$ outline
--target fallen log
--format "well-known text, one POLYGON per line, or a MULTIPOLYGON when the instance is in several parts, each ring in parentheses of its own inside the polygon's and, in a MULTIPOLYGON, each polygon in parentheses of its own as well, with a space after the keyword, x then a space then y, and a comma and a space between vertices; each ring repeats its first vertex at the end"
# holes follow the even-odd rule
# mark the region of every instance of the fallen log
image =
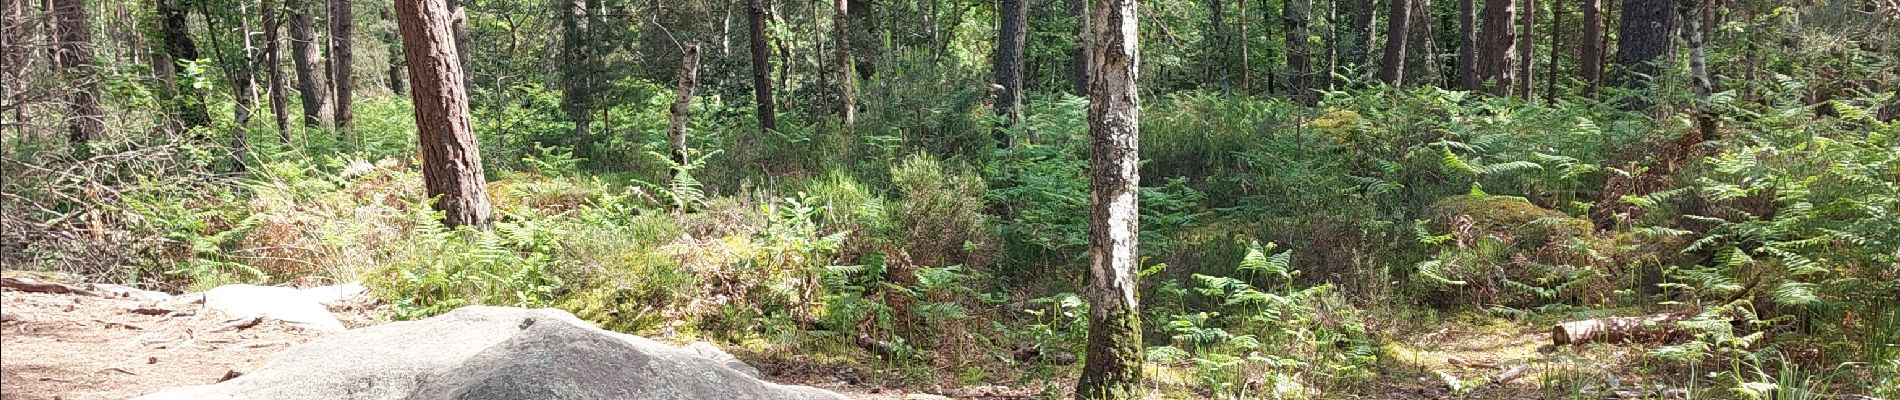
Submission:
POLYGON ((25 278, 0 278, 0 287, 8 288, 26 292, 58 294, 74 294, 91 295, 94 293, 89 290, 79 287, 55 283, 46 282, 25 278))
POLYGON ((1591 343, 1665 343, 1674 341, 1684 336, 1673 324, 1681 319, 1681 315, 1669 313, 1638 317, 1611 317, 1590 319, 1560 323, 1551 327, 1553 345, 1579 345, 1591 343))

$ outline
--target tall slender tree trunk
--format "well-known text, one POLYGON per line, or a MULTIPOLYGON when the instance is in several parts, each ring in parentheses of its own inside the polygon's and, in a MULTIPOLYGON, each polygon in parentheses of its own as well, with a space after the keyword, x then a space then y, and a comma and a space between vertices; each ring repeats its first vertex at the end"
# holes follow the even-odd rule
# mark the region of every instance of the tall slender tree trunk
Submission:
MULTIPOLYGON (((1339 69, 1339 51, 1341 47, 1339 32, 1338 4, 1339 0, 1326 0, 1326 9, 1324 21, 1326 29, 1322 38, 1325 44, 1324 51, 1324 69, 1316 73, 1314 77, 1317 81, 1316 87, 1325 90, 1334 90, 1339 69)), ((1317 93, 1313 96, 1317 99, 1317 93)))
POLYGON ((273 115, 275 126, 283 143, 287 145, 292 142, 287 111, 286 79, 281 66, 281 41, 280 34, 283 11, 274 0, 265 0, 262 12, 262 21, 264 26, 265 54, 264 66, 268 79, 269 102, 273 115))
POLYGON ((1551 30, 1550 54, 1547 68, 1545 98, 1546 103, 1554 105, 1557 91, 1557 83, 1559 76, 1559 67, 1562 41, 1564 24, 1562 10, 1563 0, 1553 0, 1549 4, 1552 17, 1551 30))
MULTIPOLYGON (((1228 37, 1225 30, 1225 8, 1222 0, 1208 0, 1211 41, 1208 41, 1211 46, 1207 57, 1209 69, 1205 72, 1210 75, 1206 82, 1213 83, 1224 91, 1232 89, 1230 74, 1230 63, 1227 43, 1228 37)), ((1005 0, 1009 1, 1022 1, 1020 0, 1005 0)))
POLYGON ((1473 91, 1482 90, 1482 78, 1479 71, 1478 51, 1479 43, 1477 20, 1477 0, 1459 0, 1459 68, 1458 73, 1459 89, 1473 91))
POLYGON ((1714 83, 1706 61, 1706 34, 1703 24, 1710 22, 1707 15, 1711 12, 1709 0, 1679 0, 1678 9, 1681 19, 1686 25, 1681 31, 1685 42, 1688 46, 1691 87, 1695 97, 1695 119, 1698 130, 1705 140, 1719 138, 1717 120, 1711 98, 1715 90, 1714 83))
MULTIPOLYGON (((1007 127, 1013 128, 1020 123, 1022 108, 1024 61, 1024 48, 1026 43, 1028 6, 1028 0, 1002 0, 997 47, 993 61, 993 68, 996 74, 996 84, 1002 88, 997 92, 995 111, 1007 127)), ((995 132, 997 143, 1000 147, 1007 147, 1011 145, 1008 129, 1000 129, 995 132)))
POLYGON ((479 147, 471 129, 469 107, 459 55, 456 50, 452 11, 444 0, 395 0, 395 7, 412 85, 412 97, 422 153, 424 178, 428 195, 436 200, 434 207, 444 213, 444 223, 450 227, 463 226, 487 229, 492 221, 492 213, 487 196, 479 147))
MULTIPOLYGON (((162 36, 164 51, 172 63, 169 67, 175 76, 183 77, 189 70, 185 62, 195 62, 201 58, 195 43, 189 35, 187 20, 189 12, 178 0, 156 0, 155 5, 160 24, 159 31, 162 36)), ((181 130, 191 132, 210 123, 210 118, 206 104, 204 93, 194 83, 186 82, 182 84, 173 84, 168 93, 172 95, 166 101, 169 110, 178 116, 181 130)), ((202 133, 194 133, 193 136, 202 139, 202 133)))
POLYGON ((1374 61, 1374 39, 1376 28, 1377 0, 1353 0, 1349 3, 1350 9, 1346 11, 1351 20, 1347 27, 1344 43, 1345 49, 1343 53, 1344 63, 1348 68, 1345 74, 1357 81, 1362 81, 1368 76, 1375 76, 1379 70, 1373 69, 1374 61))
MULTIPOLYGON (((1648 88, 1654 76, 1661 71, 1658 63, 1671 51, 1672 35, 1674 24, 1674 0, 1627 0, 1624 4, 1619 29, 1616 59, 1617 68, 1614 72, 1616 84, 1627 89, 1639 89, 1648 88)), ((1637 96, 1628 100, 1622 107, 1631 110, 1649 109, 1650 102, 1637 96)))
POLYGON ((20 95, 24 90, 27 58, 25 6, 24 0, 0 0, 0 80, 5 83, 0 85, 0 111, 11 110, 15 118, 10 123, 0 122, 0 130, 4 130, 7 125, 14 125, 17 131, 24 137, 24 96, 20 95))
POLYGON ((330 85, 322 61, 311 0, 285 0, 289 15, 289 34, 293 63, 303 110, 303 124, 307 127, 321 129, 329 126, 333 110, 331 103, 330 85))
MULTIPOLYGON (((237 60, 232 63, 232 82, 234 87, 233 132, 232 154, 234 171, 245 171, 250 157, 249 128, 257 100, 255 69, 258 63, 252 36, 253 27, 250 21, 250 2, 238 2, 238 13, 228 16, 238 21, 240 47, 237 60)), ((214 40, 213 45, 218 46, 214 40)))
MULTIPOLYGON (((851 31, 852 21, 849 4, 850 0, 834 0, 834 21, 835 58, 833 68, 836 74, 839 99, 839 112, 845 126, 849 128, 855 126, 856 106, 854 63, 852 61, 851 31)), ((1020 73, 1018 79, 1020 85, 1020 73)))
POLYGON ((593 44, 590 35, 591 10, 585 0, 564 0, 561 4, 562 46, 561 87, 564 91, 560 105, 574 124, 573 133, 576 140, 587 140, 591 135, 595 98, 592 82, 595 74, 592 53, 593 44))
POLYGON ((1090 239, 1091 260, 1085 293, 1090 305, 1085 364, 1075 392, 1076 399, 1136 399, 1142 374, 1143 353, 1138 302, 1138 271, 1139 107, 1137 80, 1139 76, 1138 17, 1134 0, 1097 0, 1094 15, 1096 24, 1091 44, 1095 51, 1089 91, 1090 171, 1091 176, 1090 239))
POLYGON ((1407 86, 1423 86, 1436 85, 1443 81, 1438 53, 1437 37, 1433 27, 1436 21, 1432 13, 1432 0, 1409 0, 1412 9, 1410 13, 1411 21, 1408 25, 1410 33, 1406 42, 1407 50, 1404 77, 1400 80, 1407 86))
POLYGON ((1090 0, 1068 0, 1072 14, 1076 15, 1079 20, 1071 59, 1072 77, 1075 93, 1086 95, 1090 79, 1091 57, 1092 51, 1089 46, 1089 40, 1092 35, 1091 26, 1091 13, 1089 9, 1090 0))
POLYGON ((1282 22, 1284 26, 1287 67, 1287 91, 1294 100, 1303 104, 1311 104, 1317 98, 1313 90, 1313 74, 1308 27, 1310 20, 1310 8, 1312 0, 1286 0, 1283 5, 1282 22))
POLYGON ((1514 83, 1522 98, 1527 101, 1531 100, 1534 87, 1534 61, 1536 30, 1535 20, 1537 13, 1536 0, 1523 0, 1524 3, 1520 13, 1522 29, 1518 51, 1517 70, 1514 79, 1514 83))
POLYGON ((765 23, 767 12, 763 0, 747 0, 749 23, 749 44, 751 54, 752 74, 757 114, 757 118, 762 128, 769 131, 776 131, 776 116, 770 72, 771 66, 767 55, 768 51, 765 33, 765 23))
POLYGON ((670 112, 669 139, 672 159, 675 165, 675 176, 686 168, 689 161, 687 153, 687 130, 691 103, 699 80, 698 71, 699 67, 700 47, 699 42, 689 42, 682 49, 682 61, 675 101, 671 105, 670 112))
POLYGON ((329 0, 330 54, 331 70, 334 98, 333 121, 338 132, 342 137, 355 139, 353 132, 353 67, 354 29, 353 0, 329 0))
POLYGON ((76 156, 90 156, 92 142, 103 137, 104 130, 103 113, 99 100, 100 84, 94 65, 93 47, 85 0, 51 0, 50 17, 54 20, 51 37, 55 40, 54 61, 67 86, 68 116, 68 138, 76 156))
POLYGON ((405 81, 404 63, 398 31, 393 27, 393 20, 388 10, 383 10, 379 12, 382 19, 392 23, 390 29, 383 35, 386 46, 388 63, 387 74, 387 85, 392 94, 399 95, 406 94, 407 85, 405 81))
POLYGON ((1514 94, 1516 70, 1513 65, 1517 55, 1516 12, 1516 0, 1485 0, 1482 18, 1481 32, 1483 36, 1483 44, 1479 47, 1478 62, 1479 74, 1482 80, 1489 81, 1489 93, 1501 96, 1509 96, 1514 94))
POLYGON ((1252 68, 1250 50, 1250 37, 1248 31, 1248 0, 1237 0, 1237 16, 1236 20, 1237 30, 1236 40, 1238 48, 1238 59, 1235 63, 1240 71, 1240 91, 1243 95, 1252 93, 1252 68))
POLYGON ((1379 79, 1395 88, 1403 85, 1403 76, 1405 69, 1407 38, 1410 33, 1409 25, 1412 19, 1410 14, 1412 7, 1409 0, 1390 0, 1387 37, 1384 47, 1379 79))

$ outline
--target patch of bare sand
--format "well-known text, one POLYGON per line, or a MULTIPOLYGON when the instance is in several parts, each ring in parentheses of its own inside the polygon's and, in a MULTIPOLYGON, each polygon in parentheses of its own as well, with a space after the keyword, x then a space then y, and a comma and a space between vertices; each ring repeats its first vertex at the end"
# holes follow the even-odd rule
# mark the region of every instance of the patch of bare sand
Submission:
POLYGON ((219 382, 230 373, 248 371, 269 360, 277 352, 323 334, 274 321, 262 321, 248 327, 225 326, 232 322, 183 297, 165 301, 155 301, 70 294, 32 293, 9 290, 0 293, 0 307, 10 319, 0 324, 0 400, 54 400, 125 399, 171 387, 219 382))

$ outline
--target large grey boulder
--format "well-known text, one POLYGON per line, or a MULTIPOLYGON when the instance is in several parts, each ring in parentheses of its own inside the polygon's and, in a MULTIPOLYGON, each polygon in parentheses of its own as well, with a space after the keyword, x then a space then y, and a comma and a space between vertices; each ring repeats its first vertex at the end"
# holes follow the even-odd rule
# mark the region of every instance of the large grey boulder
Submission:
POLYGON ((716 360, 645 338, 601 330, 561 310, 484 307, 467 307, 433 318, 363 328, 321 338, 290 349, 259 370, 219 384, 172 389, 138 398, 142 400, 227 399, 287 400, 306 399, 403 400, 602 399, 707 399, 730 400, 771 399, 845 399, 841 395, 809 387, 780 385, 755 379, 716 360))

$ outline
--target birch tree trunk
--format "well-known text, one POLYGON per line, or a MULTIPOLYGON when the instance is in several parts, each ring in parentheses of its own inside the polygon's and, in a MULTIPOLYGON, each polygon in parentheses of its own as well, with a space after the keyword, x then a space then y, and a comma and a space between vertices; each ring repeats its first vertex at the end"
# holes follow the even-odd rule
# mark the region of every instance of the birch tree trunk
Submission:
POLYGON ((855 125, 855 109, 856 105, 855 86, 856 75, 853 67, 850 36, 852 23, 850 16, 849 0, 834 0, 834 20, 835 58, 833 68, 837 78, 839 101, 839 112, 845 126, 849 128, 855 125))
POLYGON ((699 80, 698 74, 700 50, 700 43, 693 42, 685 45, 682 51, 682 61, 675 101, 671 104, 670 113, 669 139, 672 159, 675 165, 675 177, 688 164, 688 159, 686 138, 691 102, 699 80))
POLYGON ((1098 0, 1094 11, 1093 64, 1089 92, 1089 124, 1091 157, 1090 236, 1091 261, 1085 294, 1091 305, 1085 366, 1076 389, 1077 399, 1136 398, 1142 373, 1143 351, 1137 297, 1139 155, 1139 106, 1137 80, 1139 76, 1138 21, 1135 0, 1098 0))

